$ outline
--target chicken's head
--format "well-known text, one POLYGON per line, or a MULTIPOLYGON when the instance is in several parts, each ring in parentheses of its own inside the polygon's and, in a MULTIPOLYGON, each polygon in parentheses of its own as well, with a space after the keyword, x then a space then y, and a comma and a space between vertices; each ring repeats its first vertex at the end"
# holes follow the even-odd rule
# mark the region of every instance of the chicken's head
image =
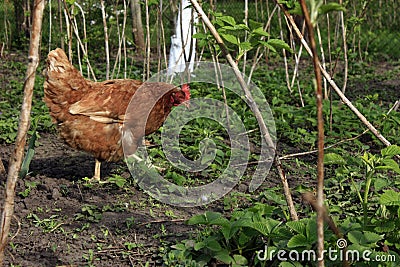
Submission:
MULTIPOLYGON (((188 84, 183 84, 180 91, 176 92, 174 92, 171 96, 171 101, 175 107, 181 104, 190 99, 190 89, 188 84)), ((189 106, 187 105, 186 105, 187 107, 189 106)))

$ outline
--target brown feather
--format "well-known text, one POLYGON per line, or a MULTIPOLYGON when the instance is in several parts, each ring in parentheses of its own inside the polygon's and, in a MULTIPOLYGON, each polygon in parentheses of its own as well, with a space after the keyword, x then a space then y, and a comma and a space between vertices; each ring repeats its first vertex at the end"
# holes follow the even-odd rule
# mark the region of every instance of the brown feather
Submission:
POLYGON ((175 94, 185 94, 178 88, 170 84, 162 83, 143 83, 137 80, 123 79, 110 80, 101 82, 94 82, 84 79, 80 73, 71 65, 63 50, 57 49, 48 53, 46 79, 44 84, 45 102, 49 108, 53 122, 57 124, 60 135, 69 146, 90 153, 97 159, 103 161, 119 161, 123 156, 123 152, 121 139, 122 127, 126 110, 131 99, 141 85, 145 87, 137 102, 133 105, 134 109, 129 111, 129 120, 131 129, 130 136, 133 143, 131 153, 135 151, 143 135, 138 129, 146 124, 144 134, 150 134, 157 130, 163 123, 174 105, 181 104, 170 101, 175 94), (153 104, 155 98, 161 91, 164 95, 158 101, 151 111, 147 122, 143 117, 149 102, 153 104))

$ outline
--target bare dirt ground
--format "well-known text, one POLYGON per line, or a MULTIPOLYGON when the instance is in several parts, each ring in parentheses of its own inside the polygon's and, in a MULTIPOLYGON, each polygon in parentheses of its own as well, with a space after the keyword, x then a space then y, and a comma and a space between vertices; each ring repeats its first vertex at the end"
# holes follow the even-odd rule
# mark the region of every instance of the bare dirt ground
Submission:
MULTIPOLYGON (((140 190, 134 188, 130 191, 118 188, 115 184, 95 185, 87 188, 80 178, 93 176, 94 160, 90 156, 73 150, 63 144, 55 135, 45 134, 40 139, 30 171, 30 175, 18 182, 15 213, 11 231, 13 244, 6 250, 7 265, 34 266, 58 266, 62 265, 85 266, 92 263, 96 266, 137 266, 148 261, 157 266, 160 243, 187 234, 194 230, 183 222, 193 214, 201 212, 202 208, 194 209, 178 209, 161 204, 151 199, 140 190), (26 192, 28 183, 35 183, 26 197, 19 193, 26 192)), ((104 164, 102 177, 109 175, 111 170, 125 168, 116 164, 104 164)), ((0 149, 0 157, 7 160, 13 147, 2 145, 0 149)), ((129 173, 122 172, 123 177, 129 173)), ((5 182, 2 176, 1 184, 5 182)))

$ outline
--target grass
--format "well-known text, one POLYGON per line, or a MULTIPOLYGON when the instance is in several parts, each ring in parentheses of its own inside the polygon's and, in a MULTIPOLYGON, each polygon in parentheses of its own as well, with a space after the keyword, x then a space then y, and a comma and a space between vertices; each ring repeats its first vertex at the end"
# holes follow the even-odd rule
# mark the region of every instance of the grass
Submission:
MULTIPOLYGON (((258 259, 255 253, 265 248, 305 250, 315 248, 315 215, 312 209, 301 201, 302 193, 315 191, 316 169, 316 154, 311 154, 283 160, 283 166, 290 183, 298 212, 301 218, 300 222, 291 222, 278 177, 273 168, 263 186, 255 193, 248 193, 246 189, 254 169, 253 165, 249 166, 238 186, 218 202, 193 211, 194 216, 189 219, 190 230, 178 234, 167 227, 172 223, 185 220, 182 210, 163 204, 148 196, 137 198, 141 192, 135 180, 122 174, 127 170, 122 167, 109 176, 105 185, 88 185, 81 181, 70 181, 54 185, 60 192, 60 200, 52 200, 48 206, 30 207, 29 202, 37 197, 52 198, 52 193, 35 173, 20 185, 18 195, 28 206, 27 211, 21 219, 23 225, 31 231, 29 235, 61 237, 68 241, 68 248, 59 248, 55 242, 47 243, 47 249, 55 255, 78 253, 85 265, 94 266, 108 257, 127 262, 137 257, 143 267, 157 263, 166 266, 203 266, 214 262, 236 266, 277 266, 281 264, 275 255, 267 261, 258 259), (63 199, 80 199, 73 208, 58 206, 63 199), (136 233, 144 233, 148 239, 136 240, 136 233)), ((336 145, 326 151, 325 183, 326 205, 333 220, 339 227, 348 243, 348 248, 360 251, 371 250, 374 255, 395 256, 399 261, 400 245, 398 235, 400 198, 398 191, 400 185, 398 163, 393 156, 398 155, 398 147, 386 148, 370 133, 361 134, 366 127, 333 95, 332 101, 324 101, 326 145, 336 145)), ((362 55, 365 61, 359 62, 359 51, 351 51, 348 96, 361 111, 392 144, 400 144, 400 119, 398 111, 387 112, 400 96, 398 91, 400 68, 395 58, 383 64, 374 60, 381 58, 398 57, 397 52, 389 47, 382 49, 386 36, 362 31, 361 37, 363 48, 371 35, 376 39, 362 55)), ((277 130, 278 150, 281 155, 313 150, 316 145, 315 97, 310 68, 306 66, 301 69, 300 85, 305 106, 301 107, 300 96, 297 91, 289 92, 285 85, 285 71, 280 64, 273 60, 258 68, 252 77, 268 100, 274 116, 277 130)), ((228 163, 230 154, 226 131, 209 119, 196 119, 183 128, 181 134, 181 149, 189 159, 201 158, 201 140, 212 137, 218 152, 216 158, 208 168, 199 172, 188 173, 170 165, 161 146, 160 132, 148 137, 153 145, 148 152, 154 164, 166 168, 161 174, 169 181, 182 186, 193 186, 206 184, 218 178, 228 163)), ((5 60, 0 63, 2 72, 0 98, 0 145, 5 146, 14 142, 22 96, 23 76, 26 70, 25 58, 12 61, 5 60)), ((38 120, 38 133, 55 133, 43 100, 43 76, 37 75, 32 112, 32 121, 38 120)), ((243 101, 228 93, 228 101, 249 130, 257 129, 257 122, 243 101)), ((199 83, 192 86, 192 98, 211 97, 222 100, 221 92, 217 88, 199 83)), ((242 2, 218 2, 217 11, 231 10, 237 22, 244 17, 242 2)), ((101 39, 102 27, 92 27, 89 43, 93 44, 101 39)), ((326 232, 326 246, 335 247, 338 238, 327 227, 326 232)), ((256 147, 260 147, 259 131, 249 133, 250 142, 256 147)), ((25 243, 12 241, 11 249, 16 256, 25 243)), ((259 159, 258 151, 252 151, 249 162, 259 159)), ((291 261, 292 267, 315 263, 291 261)), ((250 3, 250 17, 257 16, 254 5, 250 3)), ((392 44, 397 44, 396 32, 390 34, 392 44)), ((372 262, 362 262, 360 266, 377 266, 372 262)), ((381 266, 395 266, 387 262, 381 266)), ((338 262, 327 262, 333 267, 338 262)), ((102 58, 99 53, 93 58, 102 58)), ((99 77, 104 74, 98 70, 99 77)), ((342 77, 337 75, 339 83, 342 77)))
MULTIPOLYGON (((215 222, 205 223, 192 219, 188 221, 199 230, 187 235, 178 236, 182 241, 174 242, 170 238, 175 232, 169 232, 163 223, 158 223, 160 217, 167 222, 183 219, 177 210, 148 197, 138 202, 130 199, 135 195, 137 185, 132 179, 121 176, 123 168, 108 178, 108 184, 101 187, 93 185, 84 190, 94 191, 103 190, 112 192, 118 190, 118 197, 111 203, 82 203, 72 217, 66 218, 64 209, 41 207, 31 211, 24 219, 30 226, 45 234, 51 233, 71 237, 78 242, 95 244, 82 252, 82 259, 89 265, 105 259, 101 256, 110 252, 113 245, 108 228, 101 228, 100 235, 94 235, 88 242, 87 233, 100 226, 109 213, 120 215, 134 211, 149 211, 150 220, 144 227, 158 227, 158 232, 151 236, 160 243, 157 261, 169 266, 175 266, 191 264, 198 266, 213 259, 238 266, 249 264, 256 250, 262 248, 266 239, 270 240, 268 244, 280 248, 296 245, 296 238, 306 238, 300 249, 311 248, 316 240, 302 233, 290 223, 288 212, 278 181, 269 181, 276 176, 272 172, 263 188, 259 189, 257 195, 235 190, 223 198, 221 215, 217 215, 225 224, 215 222), (236 230, 227 243, 221 239, 226 227, 236 230), (259 228, 259 223, 266 225, 280 223, 275 232, 259 228), (245 214, 254 225, 239 220, 238 214, 245 214), (232 226, 247 223, 237 229, 232 226), (208 258, 198 258, 206 254, 208 258), (245 242, 238 244, 239 239, 245 242), (260 222, 258 216, 263 218, 260 222)), ((379 152, 383 146, 368 132, 357 139, 342 143, 326 151, 332 157, 326 166, 326 203, 333 218, 343 231, 353 248, 362 249, 381 242, 390 248, 391 253, 397 257, 398 246, 392 223, 398 220, 393 210, 397 204, 390 202, 399 184, 399 174, 393 169, 395 164, 379 152), (366 234, 363 238, 371 238, 371 242, 357 243, 354 237, 366 234), (359 195, 364 203, 364 207, 359 205, 359 195), (368 166, 375 166, 372 173, 368 166)), ((284 70, 278 66, 272 71, 265 67, 255 73, 254 78, 265 95, 269 97, 276 124, 281 154, 307 151, 315 148, 315 131, 316 123, 312 116, 315 112, 313 92, 310 82, 306 80, 301 81, 305 106, 300 108, 298 92, 292 94, 282 86, 284 70)), ((154 163, 167 168, 163 173, 164 177, 177 184, 184 186, 200 185, 211 181, 218 177, 229 159, 229 146, 225 144, 226 135, 210 120, 193 120, 181 133, 182 148, 189 158, 199 157, 199 143, 204 137, 212 138, 222 153, 220 162, 216 162, 204 171, 188 174, 168 165, 162 149, 158 133, 147 138, 155 145, 148 150, 154 163)), ((355 104, 392 143, 399 143, 399 118, 396 112, 385 114, 397 98, 394 91, 382 91, 379 86, 384 86, 386 81, 395 81, 399 70, 394 66, 390 72, 382 72, 374 66, 362 65, 365 75, 351 74, 351 83, 355 85, 349 93, 355 104), (366 84, 371 85, 370 80, 380 82, 365 94, 366 84)), ((296 207, 302 219, 300 226, 312 229, 312 212, 309 207, 301 204, 300 196, 303 192, 315 190, 315 155, 284 160, 283 166, 290 181, 296 202, 296 207)), ((363 131, 363 126, 354 115, 337 100, 332 101, 332 125, 326 124, 326 144, 330 145, 342 140, 355 137, 363 131)), ((125 241, 118 245, 118 255, 122 258, 137 255, 137 251, 146 248, 145 244, 126 238, 127 232, 138 224, 134 217, 128 215, 113 232, 125 241)), ((17 124, 22 84, 17 82, 17 76, 2 93, 2 109, 12 116, 0 122, 17 124)), ((32 118, 41 118, 40 133, 54 131, 53 126, 42 123, 51 121, 42 102, 42 91, 36 90, 32 118)), ((228 94, 228 99, 249 130, 257 127, 256 123, 242 101, 228 94)), ((222 99, 218 89, 198 83, 192 89, 194 98, 208 96, 222 99)), ((35 196, 41 187, 40 183, 27 181, 18 196, 27 199, 35 196)), ((12 72, 20 68, 24 74, 23 64, 5 63, 3 69, 12 72)), ((59 189, 62 197, 71 197, 72 185, 65 185, 59 189)), ((251 165, 240 183, 245 188, 253 170, 251 165)), ((327 242, 333 245, 336 240, 332 232, 326 230, 327 242)), ((10 132, 1 132, 0 136, 5 144, 10 139, 10 132)), ((257 145, 260 139, 255 131, 250 137, 250 141, 257 145)), ((329 121, 329 102, 325 101, 325 120, 329 121)), ((36 85, 40 90, 42 82, 40 77, 36 85)), ((253 152, 250 158, 257 159, 257 153, 253 152)), ((49 246, 50 250, 58 251, 56 246, 49 246)), ((374 249, 374 253, 383 253, 378 249, 374 249)), ((270 264, 272 261, 256 264, 270 264)), ((84 188, 83 182, 78 186, 84 188)))

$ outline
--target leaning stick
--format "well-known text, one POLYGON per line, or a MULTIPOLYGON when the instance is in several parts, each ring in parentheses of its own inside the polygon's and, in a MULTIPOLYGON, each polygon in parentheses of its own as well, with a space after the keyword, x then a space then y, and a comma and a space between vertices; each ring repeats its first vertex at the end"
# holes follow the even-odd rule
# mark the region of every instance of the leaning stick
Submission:
MULTIPOLYGON (((259 124, 262 135, 268 145, 273 150, 275 146, 270 135, 267 127, 263 119, 260 111, 250 92, 244 79, 238 67, 230 54, 227 49, 221 37, 197 1, 198 0, 190 0, 193 6, 196 10, 206 26, 207 26, 213 36, 220 47, 225 57, 232 68, 239 83, 243 91, 251 109, 253 112, 259 124)), ((297 220, 298 218, 297 213, 294 206, 289 186, 283 172, 282 165, 280 161, 278 155, 275 158, 275 163, 277 167, 281 177, 282 185, 283 183, 284 192, 292 220, 297 220)))

